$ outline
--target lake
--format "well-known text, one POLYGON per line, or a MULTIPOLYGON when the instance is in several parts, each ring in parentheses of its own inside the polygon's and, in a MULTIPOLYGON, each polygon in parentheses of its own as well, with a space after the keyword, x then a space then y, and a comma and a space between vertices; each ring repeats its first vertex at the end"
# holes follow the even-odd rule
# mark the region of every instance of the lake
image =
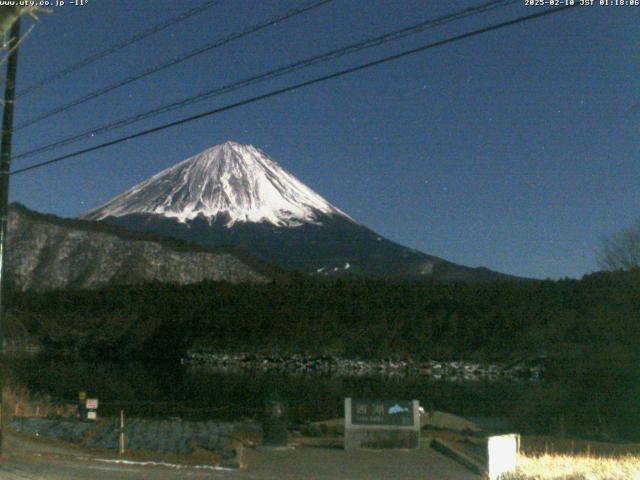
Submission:
POLYGON ((7 382, 27 387, 32 393, 47 394, 57 400, 75 402, 81 389, 100 400, 100 415, 105 416, 114 414, 122 408, 128 415, 149 417, 176 416, 195 419, 210 418, 230 419, 244 417, 258 417, 262 411, 265 400, 275 394, 287 404, 291 420, 303 422, 342 416, 344 397, 352 397, 390 399, 418 399, 425 408, 445 411, 471 417, 504 417, 509 415, 520 398, 525 395, 535 382, 506 380, 460 381, 434 380, 421 376, 395 377, 388 376, 338 377, 327 374, 276 373, 245 370, 226 372, 207 367, 193 367, 176 364, 161 364, 90 362, 66 359, 21 358, 4 360, 3 369, 7 382))

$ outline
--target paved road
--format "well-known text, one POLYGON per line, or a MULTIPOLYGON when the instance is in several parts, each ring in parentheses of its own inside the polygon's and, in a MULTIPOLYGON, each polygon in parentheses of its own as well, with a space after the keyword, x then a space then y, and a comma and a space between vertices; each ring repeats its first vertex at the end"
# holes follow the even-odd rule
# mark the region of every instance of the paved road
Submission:
POLYGON ((414 451, 376 451, 366 450, 350 452, 328 446, 306 446, 300 445, 295 448, 280 450, 246 449, 247 468, 243 470, 214 470, 210 468, 154 466, 135 464, 119 464, 112 460, 101 459, 95 456, 85 456, 79 449, 68 449, 12 438, 8 443, 5 457, 0 463, 0 480, 141 480, 156 479, 160 480, 203 479, 253 480, 291 480, 295 479, 326 480, 340 479, 346 480, 383 479, 412 480, 475 480, 479 478, 460 465, 426 446, 414 451))
POLYGON ((126 465, 121 465, 91 461, 84 461, 56 458, 13 458, 0 462, 0 479, 5 480, 140 480, 156 479, 161 480, 196 479, 227 479, 242 478, 234 476, 234 472, 217 472, 208 470, 191 468, 179 469, 158 466, 126 465))

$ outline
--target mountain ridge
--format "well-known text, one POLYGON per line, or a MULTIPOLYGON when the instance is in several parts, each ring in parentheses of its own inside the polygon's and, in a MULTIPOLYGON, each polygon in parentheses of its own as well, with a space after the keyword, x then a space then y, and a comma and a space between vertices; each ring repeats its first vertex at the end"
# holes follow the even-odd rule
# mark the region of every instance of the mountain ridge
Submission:
POLYGON ((393 242, 362 225, 309 188, 255 147, 230 141, 205 150, 141 182, 97 208, 86 213, 82 217, 119 225, 131 230, 146 231, 203 245, 235 245, 265 261, 284 268, 314 275, 339 275, 350 274, 380 277, 414 277, 448 281, 483 281, 518 278, 485 269, 462 266, 393 242))

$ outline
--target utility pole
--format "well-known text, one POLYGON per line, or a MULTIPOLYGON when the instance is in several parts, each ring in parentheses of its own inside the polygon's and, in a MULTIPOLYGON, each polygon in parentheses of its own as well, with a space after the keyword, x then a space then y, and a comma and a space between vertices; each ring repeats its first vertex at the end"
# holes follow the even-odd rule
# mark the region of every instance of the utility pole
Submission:
MULTIPOLYGON (((4 353, 4 337, 3 332, 5 321, 5 311, 3 301, 3 285, 5 280, 4 271, 4 258, 6 251, 6 243, 8 219, 8 209, 11 151, 14 107, 15 100, 18 47, 20 36, 20 17, 18 16, 11 28, 9 41, 7 46, 9 53, 7 66, 1 141, 0 148, 0 353, 4 353)), ((0 454, 3 454, 4 421, 3 400, 4 375, 0 372, 0 454)))

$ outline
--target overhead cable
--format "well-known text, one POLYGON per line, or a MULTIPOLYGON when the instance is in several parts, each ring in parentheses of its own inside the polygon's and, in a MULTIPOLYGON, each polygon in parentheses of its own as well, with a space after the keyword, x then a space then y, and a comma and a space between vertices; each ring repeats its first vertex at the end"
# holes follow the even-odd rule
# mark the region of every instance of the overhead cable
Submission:
POLYGON ((295 84, 253 97, 158 126, 87 148, 38 163, 13 171, 12 175, 18 174, 37 169, 109 147, 131 140, 189 123, 237 108, 271 98, 316 84, 347 75, 431 49, 500 29, 558 13, 575 7, 575 5, 566 5, 519 17, 514 19, 478 29, 428 44, 333 73, 295 84))
POLYGON ((18 97, 27 95, 39 89, 65 77, 72 73, 133 44, 173 26, 207 10, 216 5, 222 3, 222 0, 207 0, 200 5, 168 19, 107 48, 82 59, 69 66, 57 71, 26 87, 18 92, 18 97))
POLYGON ((17 131, 61 113, 111 92, 122 87, 142 79, 166 69, 180 64, 195 57, 211 51, 239 39, 301 14, 317 8, 335 0, 320 0, 300 7, 291 9, 279 15, 257 23, 239 31, 221 37, 212 42, 180 55, 170 60, 96 90, 36 116, 16 126, 13 131, 17 131))
POLYGON ((519 3, 520 0, 494 0, 435 18, 425 20, 415 24, 342 47, 335 49, 256 75, 218 87, 200 92, 187 98, 158 107, 65 137, 48 144, 14 155, 14 160, 30 157, 47 151, 65 146, 154 117, 158 115, 189 106, 221 95, 276 78, 322 63, 406 37, 439 26, 510 4, 519 3))

